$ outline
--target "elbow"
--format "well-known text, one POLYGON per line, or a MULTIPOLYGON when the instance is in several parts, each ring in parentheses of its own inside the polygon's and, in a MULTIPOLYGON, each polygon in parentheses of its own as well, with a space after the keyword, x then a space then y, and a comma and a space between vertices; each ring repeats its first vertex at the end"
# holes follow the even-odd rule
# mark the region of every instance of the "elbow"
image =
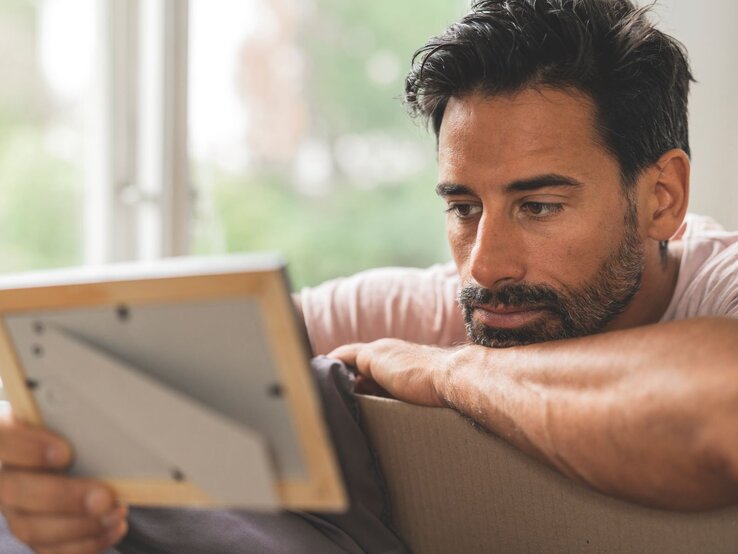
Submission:
POLYGON ((738 385, 731 387, 724 382, 719 394, 713 387, 711 395, 703 394, 698 401, 683 399, 681 409, 668 411, 668 415, 661 413, 660 437, 653 436, 651 463, 643 467, 639 480, 641 485, 631 490, 630 499, 647 506, 662 509, 689 512, 709 511, 738 505, 738 418, 738 385))
POLYGON ((715 509, 738 505, 738 438, 735 433, 738 428, 738 394, 736 394, 729 406, 722 409, 715 407, 707 418, 694 446, 694 474, 696 487, 690 487, 690 494, 685 495, 674 508, 690 511, 698 511, 715 509))

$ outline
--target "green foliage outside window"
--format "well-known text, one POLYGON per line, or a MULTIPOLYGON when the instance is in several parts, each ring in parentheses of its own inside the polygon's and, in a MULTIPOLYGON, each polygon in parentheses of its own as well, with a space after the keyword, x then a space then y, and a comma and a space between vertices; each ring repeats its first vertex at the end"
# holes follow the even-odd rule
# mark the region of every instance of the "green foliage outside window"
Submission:
POLYGON ((433 192, 435 173, 394 186, 387 185, 367 190, 357 190, 346 187, 325 198, 311 198, 298 195, 280 180, 270 181, 268 175, 245 187, 242 179, 220 175, 214 193, 216 208, 225 226, 226 250, 230 252, 261 250, 280 251, 290 263, 290 274, 295 287, 317 284, 327 279, 377 266, 424 266, 447 259, 441 205, 433 192))
POLYGON ((0 94, 0 273, 81 264, 83 247, 82 222, 82 205, 83 174, 80 166, 49 152, 46 144, 49 121, 57 109, 46 89, 37 67, 35 3, 21 0, 4 0, 0 10, 0 34, 3 38, 3 45, 0 49, 0 64, 4 73, 0 94))
MULTIPOLYGON (((344 173, 335 161, 330 193, 315 196, 303 194, 295 186, 292 166, 266 163, 246 176, 225 173, 200 165, 196 180, 210 182, 210 209, 220 223, 225 251, 277 250, 286 255, 296 288, 372 267, 393 265, 424 266, 449 259, 444 232, 443 206, 434 193, 436 179, 435 146, 433 135, 407 117, 400 99, 412 53, 432 35, 436 34, 462 13, 466 3, 444 0, 375 0, 371 2, 346 2, 342 0, 318 0, 314 13, 302 27, 301 45, 308 61, 306 75, 311 135, 333 145, 344 135, 362 136, 378 132, 394 141, 415 144, 424 156, 422 167, 398 180, 357 184, 355 176, 344 173), (378 53, 398 62, 393 79, 377 83, 367 76, 367 62, 378 53)), ((206 252, 209 247, 200 241, 198 249, 206 252)))

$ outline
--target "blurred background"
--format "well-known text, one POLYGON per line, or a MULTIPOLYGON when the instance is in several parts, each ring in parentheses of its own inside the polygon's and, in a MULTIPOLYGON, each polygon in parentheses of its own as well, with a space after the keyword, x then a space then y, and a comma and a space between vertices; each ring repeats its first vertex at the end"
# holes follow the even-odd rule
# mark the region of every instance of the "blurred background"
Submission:
MULTIPOLYGON (((81 0, 0 0, 0 272, 181 255, 263 250, 280 250, 290 262, 293 283, 297 288, 370 267, 389 265, 424 266, 449 259, 443 228, 443 206, 433 192, 436 174, 433 136, 408 119, 399 99, 413 51, 466 11, 469 0, 81 0)), ((691 105, 693 160, 692 210, 713 216, 727 227, 738 228, 738 193, 731 162, 738 149, 738 50, 732 28, 738 17, 738 4, 727 0, 662 0, 655 8, 656 20, 688 47, 696 79, 691 105)))

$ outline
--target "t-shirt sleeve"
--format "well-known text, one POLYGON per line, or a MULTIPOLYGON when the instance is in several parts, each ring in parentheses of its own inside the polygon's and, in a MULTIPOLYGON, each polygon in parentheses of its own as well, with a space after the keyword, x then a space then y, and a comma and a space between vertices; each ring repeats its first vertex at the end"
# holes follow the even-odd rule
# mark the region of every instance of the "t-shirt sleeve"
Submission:
POLYGON ((735 242, 720 253, 704 271, 706 281, 705 292, 700 311, 707 315, 725 317, 738 318, 738 242, 735 242))
POLYGON ((677 319, 689 317, 725 317, 738 318, 738 240, 727 245, 719 241, 705 241, 700 245, 702 249, 711 251, 702 264, 692 273, 690 281, 677 303, 677 319))
POLYGON ((387 337, 398 338, 418 343, 449 346, 465 342, 463 319, 457 304, 458 278, 453 264, 434 265, 427 269, 385 268, 366 271, 347 278, 334 279, 319 286, 302 290, 299 299, 308 335, 314 355, 325 354, 340 345, 356 342, 368 342, 387 337))

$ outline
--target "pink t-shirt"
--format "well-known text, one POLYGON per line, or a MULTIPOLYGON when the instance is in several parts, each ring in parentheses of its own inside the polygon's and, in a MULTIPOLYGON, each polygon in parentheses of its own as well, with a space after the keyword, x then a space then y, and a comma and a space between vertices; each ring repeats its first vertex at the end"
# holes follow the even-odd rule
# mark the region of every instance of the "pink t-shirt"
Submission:
MULTIPOLYGON (((388 268, 369 270, 350 277, 329 281, 317 287, 304 289, 300 296, 304 318, 314 354, 325 354, 340 345, 355 342, 369 342, 380 338, 393 337, 417 343, 445 346, 460 344, 467 340, 461 313, 456 302, 459 280, 454 264, 449 263, 424 269, 388 268)), ((726 232, 711 219, 690 214, 672 241, 683 245, 679 275, 674 295, 661 321, 703 316, 738 317, 738 232, 726 232)))
POLYGON ((738 318, 738 232, 725 230, 711 218, 688 214, 682 227, 674 237, 674 241, 682 243, 683 248, 678 279, 672 299, 661 321, 668 321, 703 316, 718 316, 738 318))

